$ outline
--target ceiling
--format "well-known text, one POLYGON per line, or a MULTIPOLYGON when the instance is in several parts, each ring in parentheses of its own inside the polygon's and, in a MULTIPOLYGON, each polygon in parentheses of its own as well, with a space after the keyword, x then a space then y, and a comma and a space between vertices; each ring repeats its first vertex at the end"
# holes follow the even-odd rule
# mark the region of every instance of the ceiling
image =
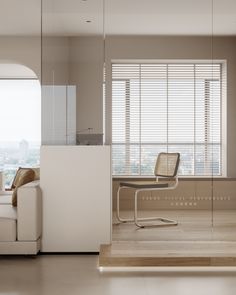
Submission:
MULTIPOLYGON (((213 30, 215 35, 236 35, 236 0, 105 0, 105 7, 103 10, 103 0, 43 0, 43 33, 46 35, 60 35, 67 36, 90 35, 103 34, 103 21, 105 21, 105 33, 115 35, 211 35, 213 30), (103 19, 103 11, 105 11, 105 16, 103 19)), ((6 36, 11 35, 40 35, 41 29, 41 5, 40 0, 0 0, 0 35, 6 36)))

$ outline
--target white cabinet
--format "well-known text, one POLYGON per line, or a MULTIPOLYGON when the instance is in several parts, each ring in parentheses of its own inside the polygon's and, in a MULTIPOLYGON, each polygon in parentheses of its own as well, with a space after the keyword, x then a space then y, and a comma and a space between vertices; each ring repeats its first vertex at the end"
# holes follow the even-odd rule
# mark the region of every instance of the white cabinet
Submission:
POLYGON ((76 144, 76 87, 72 85, 69 86, 65 85, 43 85, 42 88, 42 145, 63 145, 69 144, 71 145, 76 144))
POLYGON ((41 178, 40 183, 43 195, 43 223, 42 252, 88 252, 99 251, 100 244, 109 244, 111 241, 111 177, 110 146, 42 146, 41 151, 41 178))

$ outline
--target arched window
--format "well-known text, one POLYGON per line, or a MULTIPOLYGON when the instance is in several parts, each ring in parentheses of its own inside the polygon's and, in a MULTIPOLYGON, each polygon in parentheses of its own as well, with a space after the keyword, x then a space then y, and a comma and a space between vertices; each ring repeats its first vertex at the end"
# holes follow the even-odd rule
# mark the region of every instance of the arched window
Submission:
POLYGON ((16 171, 20 167, 35 167, 39 166, 41 138, 41 90, 40 83, 35 73, 25 66, 16 64, 0 64, 0 171, 4 171, 5 181, 5 186, 8 187, 10 186, 16 171))

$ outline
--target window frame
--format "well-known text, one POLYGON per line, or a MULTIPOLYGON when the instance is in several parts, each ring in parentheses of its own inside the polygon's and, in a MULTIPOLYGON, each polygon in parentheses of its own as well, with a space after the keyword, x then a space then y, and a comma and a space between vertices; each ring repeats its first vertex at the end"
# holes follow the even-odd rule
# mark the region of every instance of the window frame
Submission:
MULTIPOLYGON (((105 109, 106 117, 106 143, 113 145, 112 138, 112 81, 113 83, 112 75, 112 68, 113 64, 172 64, 221 64, 221 78, 220 82, 221 98, 221 110, 220 108, 221 125, 220 123, 221 140, 219 144, 221 144, 220 154, 221 160, 221 175, 181 175, 180 178, 212 178, 213 176, 217 178, 227 178, 227 124, 226 120, 227 116, 227 60, 218 59, 213 60, 205 59, 204 60, 200 59, 187 59, 172 59, 164 60, 166 59, 154 60, 131 60, 127 59, 121 60, 112 59, 108 73, 110 72, 110 75, 107 75, 107 81, 106 90, 110 95, 111 99, 106 98, 106 111, 105 109), (109 115, 106 114, 109 112, 109 115)), ((151 175, 127 175, 123 174, 117 175, 112 174, 114 178, 151 178, 151 175)), ((123 81, 129 82, 129 79, 124 79, 123 81)), ((205 134, 205 136, 209 136, 209 134, 205 134)), ((205 121, 204 124, 208 124, 205 121)))

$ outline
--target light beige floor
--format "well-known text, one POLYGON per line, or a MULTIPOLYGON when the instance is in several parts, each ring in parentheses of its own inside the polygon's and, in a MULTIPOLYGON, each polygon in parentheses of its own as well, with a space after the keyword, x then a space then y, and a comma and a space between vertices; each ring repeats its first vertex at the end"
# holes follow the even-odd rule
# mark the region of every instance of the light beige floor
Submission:
MULTIPOLYGON (((113 214, 113 241, 213 241, 236 241, 236 211, 234 210, 215 211, 212 219, 211 211, 195 210, 174 210, 170 211, 144 211, 140 212, 140 216, 145 217, 156 216, 167 217, 178 221, 178 225, 176 226, 157 228, 158 227, 139 229, 132 223, 118 224, 115 215, 115 211, 113 214), (212 228, 212 220, 214 225, 212 228)), ((129 211, 124 211, 120 214, 125 218, 130 218, 133 216, 133 212, 129 211)))
POLYGON ((131 294, 140 295, 157 295, 155 294, 169 295, 173 294, 178 295, 207 295, 211 294, 218 295, 235 295, 236 291, 236 269, 218 270, 213 268, 209 271, 201 271, 196 269, 186 270, 187 269, 163 271, 162 269, 150 272, 144 271, 125 271, 99 272, 97 269, 98 256, 40 256, 36 259, 11 257, 4 258, 0 257, 0 295, 11 295, 117 295, 127 295, 131 294))

